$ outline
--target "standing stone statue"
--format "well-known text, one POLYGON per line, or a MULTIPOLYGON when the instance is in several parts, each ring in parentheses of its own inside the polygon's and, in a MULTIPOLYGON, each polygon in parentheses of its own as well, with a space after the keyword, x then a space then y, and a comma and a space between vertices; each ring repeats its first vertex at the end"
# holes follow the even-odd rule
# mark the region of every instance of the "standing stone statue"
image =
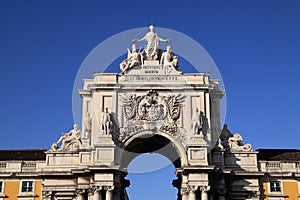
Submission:
POLYGON ((112 123, 110 113, 108 111, 108 107, 107 109, 106 107, 104 112, 102 112, 101 121, 102 119, 102 132, 104 135, 108 135, 111 131, 111 129, 112 123))
POLYGON ((171 46, 167 46, 166 49, 167 51, 163 53, 160 61, 160 64, 164 64, 162 65, 168 67, 173 67, 175 70, 180 71, 178 64, 178 57, 176 56, 174 56, 174 54, 172 50, 171 46))
POLYGON ((205 136, 207 135, 208 127, 208 121, 203 112, 201 110, 200 114, 197 107, 194 113, 193 112, 192 121, 192 129, 194 134, 197 135, 205 136))
POLYGON ((233 136, 233 135, 228 128, 227 124, 224 124, 223 128, 220 135, 218 146, 221 149, 229 149, 229 146, 228 139, 233 136))
POLYGON ((82 138, 87 139, 88 139, 90 135, 92 126, 92 119, 89 112, 88 114, 87 112, 85 122, 84 121, 85 126, 84 137, 82 138))
POLYGON ((199 134, 199 128, 201 125, 201 121, 200 121, 198 108, 195 108, 197 109, 193 112, 192 117, 192 128, 193 132, 195 135, 199 134))
POLYGON ((156 60, 158 57, 159 42, 164 42, 169 43, 172 41, 168 39, 164 39, 160 38, 156 32, 154 32, 154 26, 152 25, 149 26, 150 31, 144 37, 140 39, 134 39, 133 42, 136 43, 143 41, 146 41, 147 43, 147 47, 146 45, 145 51, 147 59, 148 60, 156 60))
POLYGON ((129 69, 133 68, 134 67, 142 64, 142 54, 141 52, 137 52, 136 46, 134 43, 132 46, 132 51, 131 53, 129 49, 127 49, 128 52, 127 59, 123 60, 120 64, 120 69, 122 70, 122 74, 123 73, 129 69))

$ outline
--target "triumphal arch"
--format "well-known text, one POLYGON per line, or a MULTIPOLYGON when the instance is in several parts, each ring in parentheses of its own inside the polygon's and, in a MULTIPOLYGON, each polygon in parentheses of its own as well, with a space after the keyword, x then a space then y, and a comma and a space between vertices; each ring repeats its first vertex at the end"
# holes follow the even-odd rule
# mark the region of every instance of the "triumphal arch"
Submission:
POLYGON ((173 181, 173 186, 178 188, 178 199, 187 200, 228 199, 258 199, 259 194, 258 179, 260 175, 257 168, 256 153, 249 144, 243 145, 241 134, 233 134, 224 126, 220 125, 220 100, 225 92, 219 88, 219 80, 212 80, 209 74, 204 73, 182 74, 181 69, 185 66, 179 66, 180 60, 169 44, 164 50, 159 47, 160 42, 170 43, 169 39, 160 38, 151 25, 150 30, 142 39, 133 39, 132 47, 128 51, 127 58, 120 63, 120 73, 95 73, 92 79, 84 80, 84 87, 78 91, 82 99, 82 119, 81 130, 76 123, 71 131, 62 135, 51 147, 47 154, 46 165, 41 175, 44 179, 43 186, 43 199, 66 199, 123 200, 128 199, 126 188, 131 183, 125 179, 127 166, 134 158, 144 153, 153 152, 166 156, 175 166, 177 179, 173 181), (147 45, 138 51, 137 46, 141 41, 145 41, 147 45))

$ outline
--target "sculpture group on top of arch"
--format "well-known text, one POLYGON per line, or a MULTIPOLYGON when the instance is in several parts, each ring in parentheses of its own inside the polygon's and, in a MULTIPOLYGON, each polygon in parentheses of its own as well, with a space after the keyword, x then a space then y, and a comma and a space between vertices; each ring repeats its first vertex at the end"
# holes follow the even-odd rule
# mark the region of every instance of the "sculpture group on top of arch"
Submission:
POLYGON ((168 39, 164 39, 160 38, 156 32, 154 32, 154 26, 152 25, 149 27, 150 31, 143 38, 139 39, 134 39, 133 41, 132 50, 131 52, 128 48, 127 51, 127 59, 123 60, 120 64, 120 68, 122 72, 123 73, 137 66, 140 66, 145 64, 145 62, 150 61, 157 61, 157 63, 165 67, 168 67, 173 68, 177 71, 180 72, 180 68, 178 65, 178 57, 174 55, 174 53, 171 46, 169 44, 166 48, 166 50, 164 53, 160 47, 159 49, 159 43, 162 42, 170 43, 172 41, 168 39), (147 44, 144 48, 137 50, 136 43, 141 42, 146 40, 147 44))
MULTIPOLYGON (((198 141, 194 138, 198 138, 200 142, 206 143, 208 140, 208 135, 212 133, 209 121, 203 110, 197 107, 192 109, 191 120, 188 126, 184 128, 182 109, 186 96, 182 94, 160 94, 154 90, 150 90, 145 94, 137 94, 133 93, 129 94, 122 94, 120 100, 123 116, 124 126, 118 127, 117 122, 113 118, 107 107, 103 108, 101 112, 96 114, 101 127, 98 135, 109 137, 119 142, 123 142, 130 136, 143 131, 162 132, 171 135, 185 143, 188 139, 198 141), (187 135, 188 131, 192 134, 187 135)), ((123 73, 138 66, 142 66, 146 64, 156 65, 157 64, 164 68, 170 68, 180 72, 178 64, 178 57, 174 55, 171 46, 167 46, 164 53, 159 46, 160 42, 170 43, 172 40, 160 38, 154 30, 154 25, 149 26, 150 31, 142 38, 133 40, 132 51, 128 49, 128 58, 124 60, 120 63, 120 67, 123 73), (147 45, 142 49, 137 50, 136 43, 146 41, 147 45)), ((62 135, 57 142, 52 145, 51 151, 76 151, 81 147, 82 139, 87 140, 91 138, 92 126, 92 118, 91 113, 87 112, 84 119, 84 126, 82 136, 77 124, 75 124, 73 129, 69 132, 62 135)), ((243 144, 241 134, 230 134, 225 127, 217 144, 217 148, 225 150, 250 151, 253 149, 250 144, 243 144)))

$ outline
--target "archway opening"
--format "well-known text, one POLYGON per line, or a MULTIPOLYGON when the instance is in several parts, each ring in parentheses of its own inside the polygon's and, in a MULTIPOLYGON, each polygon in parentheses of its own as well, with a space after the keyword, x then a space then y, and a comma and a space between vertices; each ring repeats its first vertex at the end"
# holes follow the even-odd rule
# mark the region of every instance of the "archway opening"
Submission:
POLYGON ((126 179, 130 180, 130 186, 126 189, 130 200, 139 200, 141 199, 146 200, 150 200, 157 199, 155 200, 177 199, 178 189, 172 186, 172 181, 177 178, 175 174, 175 167, 171 161, 164 156, 156 153, 146 153, 137 157, 131 162, 127 168, 128 174, 126 177, 126 179), (162 166, 166 166, 162 168, 162 166))
POLYGON ((126 178, 131 184, 126 190, 130 200, 139 200, 141 199, 146 200, 155 199, 159 200, 172 199, 177 199, 180 188, 181 177, 176 177, 175 170, 181 167, 181 160, 183 156, 178 147, 178 144, 174 144, 173 138, 168 139, 169 136, 163 136, 159 134, 148 133, 148 134, 145 133, 137 137, 126 144, 121 159, 121 166, 127 169, 128 174, 126 178))

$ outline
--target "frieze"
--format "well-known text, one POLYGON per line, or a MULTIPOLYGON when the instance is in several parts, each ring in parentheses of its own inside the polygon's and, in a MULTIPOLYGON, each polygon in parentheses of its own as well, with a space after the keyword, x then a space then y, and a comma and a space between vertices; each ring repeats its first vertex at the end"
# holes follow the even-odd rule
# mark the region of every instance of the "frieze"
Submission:
MULTIPOLYGON (((176 81, 181 80, 181 76, 177 75, 163 75, 165 76, 157 75, 126 75, 123 80, 124 82, 131 81, 151 81, 155 82, 160 81, 176 81)), ((153 71, 152 69, 151 71, 153 71)), ((154 73, 156 73, 155 71, 154 73)))

